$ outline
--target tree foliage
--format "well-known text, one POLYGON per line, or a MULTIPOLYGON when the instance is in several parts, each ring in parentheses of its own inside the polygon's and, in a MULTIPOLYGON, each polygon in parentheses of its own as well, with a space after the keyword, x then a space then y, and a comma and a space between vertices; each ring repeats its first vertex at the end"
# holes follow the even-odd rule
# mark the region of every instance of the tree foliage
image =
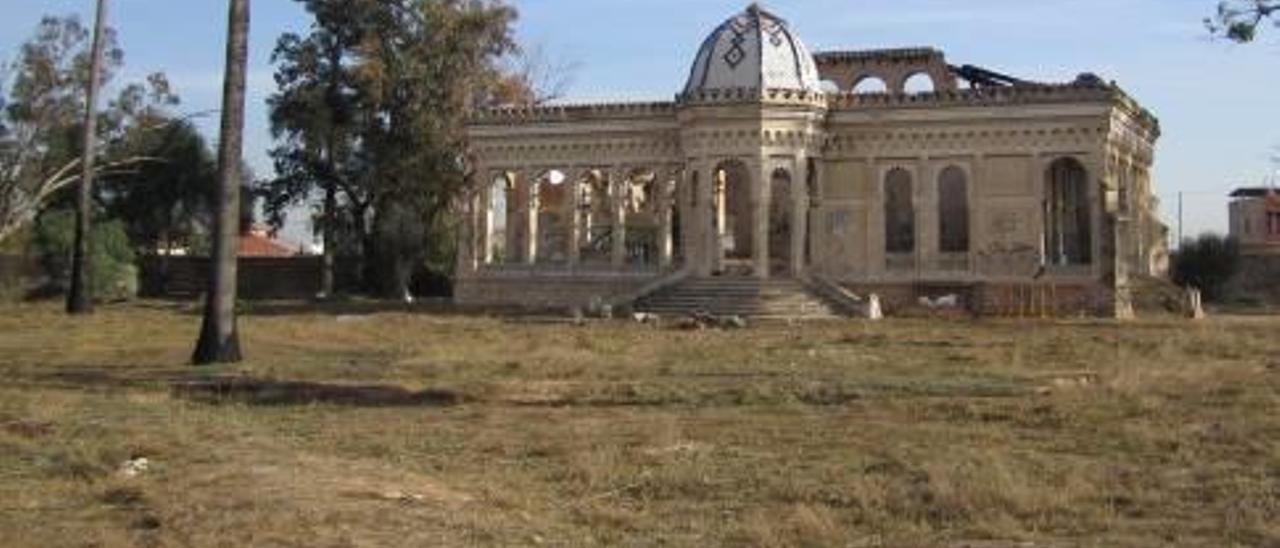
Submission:
MULTIPOLYGON (((91 44, 89 34, 76 16, 43 18, 32 37, 20 49, 17 59, 0 71, 0 102, 0 221, 0 241, 32 222, 44 207, 60 206, 60 191, 80 179, 81 136, 91 44)), ((150 135, 161 134, 178 120, 170 110, 179 103, 164 74, 154 73, 143 82, 126 84, 98 118, 98 151, 95 172, 108 190, 95 194, 100 204, 117 196, 110 189, 117 189, 145 164, 171 160, 152 156, 156 151, 147 147, 161 142, 150 135)), ((123 65, 124 53, 117 44, 114 31, 107 29, 102 81, 110 82, 123 65)), ((171 166, 174 171, 192 166, 171 166)), ((135 192, 134 198, 149 197, 135 192)))
POLYGON ((1219 2, 1216 13, 1211 17, 1206 19, 1205 23, 1213 34, 1225 37, 1236 42, 1249 42, 1255 39, 1259 27, 1268 21, 1280 26, 1280 20, 1275 19, 1280 13, 1280 0, 1225 0, 1219 2))
MULTIPOLYGON (((80 141, 78 130, 82 122, 91 56, 89 32, 76 17, 43 17, 32 38, 22 45, 17 60, 8 66, 9 79, 0 86, 8 88, 0 129, 0 239, 35 217, 37 206, 55 191, 76 179, 80 141)), ((105 37, 105 55, 101 74, 104 82, 109 81, 122 64, 123 54, 116 42, 114 32, 108 31, 105 37)))
POLYGON ((266 184, 267 209, 279 224, 287 208, 322 195, 321 226, 349 232, 346 237, 330 233, 326 247, 347 241, 355 247, 346 251, 364 258, 367 285, 387 295, 402 295, 408 283, 408 274, 431 252, 451 245, 447 217, 466 179, 464 119, 474 106, 529 96, 520 90, 519 79, 506 76, 501 61, 516 50, 512 35, 515 10, 494 0, 300 0, 315 20, 307 36, 285 34, 275 50, 277 93, 270 99, 272 125, 278 145, 272 152, 278 176, 266 184))
POLYGON ((1235 239, 1214 234, 1203 234, 1197 238, 1185 240, 1172 258, 1172 275, 1174 283, 1200 289, 1208 301, 1222 300, 1227 282, 1240 270, 1240 251, 1238 243, 1235 239))
MULTIPOLYGON (((135 265, 135 255, 127 234, 125 223, 119 220, 105 221, 92 224, 89 246, 95 273, 89 286, 94 300, 115 300, 133 297, 137 290, 137 269, 135 265)), ((74 235, 74 211, 67 209, 56 209, 43 214, 34 231, 32 243, 43 268, 56 289, 65 289, 69 281, 74 235)))
POLYGON ((130 241, 137 250, 150 253, 175 248, 189 248, 198 234, 207 230, 216 179, 216 166, 209 147, 204 138, 190 121, 159 115, 152 121, 132 126, 119 145, 128 154, 151 159, 137 165, 128 173, 104 178, 100 195, 106 216, 124 221, 130 241))

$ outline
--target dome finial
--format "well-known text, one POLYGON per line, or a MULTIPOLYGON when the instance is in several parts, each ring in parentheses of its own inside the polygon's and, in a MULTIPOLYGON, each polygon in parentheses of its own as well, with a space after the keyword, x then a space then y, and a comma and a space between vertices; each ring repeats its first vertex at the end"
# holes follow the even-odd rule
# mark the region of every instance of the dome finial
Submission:
POLYGON ((758 13, 763 10, 761 6, 760 6, 759 2, 752 2, 747 8, 747 13, 758 13))

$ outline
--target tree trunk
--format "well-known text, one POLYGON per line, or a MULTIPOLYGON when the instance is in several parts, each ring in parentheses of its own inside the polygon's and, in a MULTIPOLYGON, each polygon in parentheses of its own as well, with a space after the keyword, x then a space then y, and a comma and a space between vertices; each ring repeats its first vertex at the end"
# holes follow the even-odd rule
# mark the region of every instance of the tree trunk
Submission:
POLYGON ((229 0, 229 21, 219 153, 219 187, 215 207, 214 238, 209 280, 202 327, 192 360, 195 365, 238 362, 242 359, 236 325, 235 309, 237 282, 237 240, 240 222, 240 194, 247 63, 250 0, 229 0))
POLYGON ((355 250, 354 257, 357 262, 353 270, 357 275, 356 286, 366 293, 375 293, 376 291, 371 282, 373 278, 370 271, 375 261, 372 255, 374 247, 367 220, 368 205, 355 204, 353 208, 353 224, 357 237, 359 249, 355 250))
POLYGON ((334 298, 335 285, 334 276, 336 245, 336 210, 337 206, 336 199, 336 190, 333 183, 326 184, 323 217, 323 249, 321 283, 321 291, 326 299, 334 298))
POLYGON ((92 190, 96 149, 97 108, 97 98, 101 81, 101 74, 105 41, 105 23, 108 4, 107 0, 98 0, 90 66, 87 84, 85 114, 83 127, 82 174, 77 195, 77 206, 70 290, 67 296, 66 309, 69 314, 90 314, 93 308, 92 291, 92 256, 89 239, 93 207, 92 190))

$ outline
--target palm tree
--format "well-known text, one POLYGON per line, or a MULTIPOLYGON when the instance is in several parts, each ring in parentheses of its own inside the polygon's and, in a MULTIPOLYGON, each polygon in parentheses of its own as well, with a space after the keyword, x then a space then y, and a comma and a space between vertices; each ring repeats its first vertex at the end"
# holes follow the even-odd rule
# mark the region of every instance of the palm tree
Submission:
POLYGON ((218 156, 219 182, 215 211, 214 235, 209 282, 201 330, 192 360, 195 365, 238 362, 242 358, 236 325, 235 310, 237 275, 237 240, 240 216, 240 195, 247 64, 250 0, 229 0, 229 22, 220 139, 218 156))
POLYGON ((85 116, 83 127, 83 146, 81 166, 82 171, 77 196, 77 208, 72 265, 71 287, 67 297, 66 308, 69 314, 90 314, 93 306, 91 291, 92 269, 89 236, 92 213, 92 189, 96 151, 97 99, 100 85, 105 39, 105 23, 108 4, 107 0, 98 0, 91 60, 87 83, 85 116))

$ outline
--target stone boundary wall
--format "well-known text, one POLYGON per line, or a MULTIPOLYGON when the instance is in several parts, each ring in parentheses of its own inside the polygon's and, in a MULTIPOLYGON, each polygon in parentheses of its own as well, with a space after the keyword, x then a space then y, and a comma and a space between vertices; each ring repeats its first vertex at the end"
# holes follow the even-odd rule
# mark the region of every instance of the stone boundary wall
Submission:
POLYGON ((0 301, 23 299, 31 292, 47 282, 47 277, 38 258, 21 255, 7 255, 0 255, 0 301))
MULTIPOLYGON (((287 258, 240 258, 238 268, 238 298, 254 300, 287 299, 309 299, 315 297, 320 290, 321 257, 291 257, 287 258)), ((140 258, 140 295, 148 297, 193 297, 206 292, 209 259, 201 257, 169 257, 148 256, 140 258)))
POLYGON ((1059 283, 1030 282, 1026 283, 981 283, 961 284, 922 283, 840 284, 845 289, 864 298, 873 293, 878 295, 887 314, 909 314, 913 311, 928 309, 919 303, 922 297, 933 299, 953 295, 959 298, 959 309, 974 315, 987 317, 1036 318, 1041 317, 1064 318, 1085 316, 1094 317, 1109 317, 1113 301, 1111 291, 1101 283, 1091 282, 1059 283))
POLYGON ((1273 306, 1280 305, 1280 253, 1271 255, 1245 255, 1241 257, 1240 271, 1231 283, 1232 287, 1230 292, 1257 299, 1273 306))

